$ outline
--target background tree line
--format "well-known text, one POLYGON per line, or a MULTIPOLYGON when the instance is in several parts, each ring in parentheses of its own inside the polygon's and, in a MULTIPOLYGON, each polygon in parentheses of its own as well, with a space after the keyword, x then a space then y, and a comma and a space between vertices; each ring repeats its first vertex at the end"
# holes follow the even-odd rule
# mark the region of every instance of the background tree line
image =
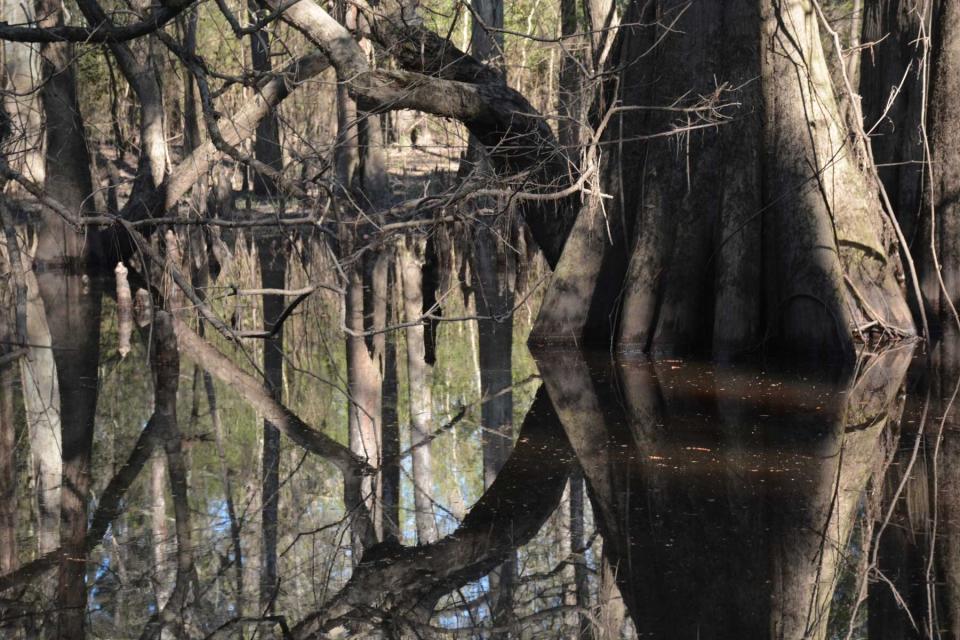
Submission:
MULTIPOLYGON (((334 628, 383 598, 423 626, 452 588, 488 574, 486 604, 494 629, 509 629, 522 605, 517 540, 530 539, 549 514, 533 510, 528 525, 477 557, 465 552, 498 482, 524 424, 533 396, 516 391, 517 338, 541 345, 605 346, 668 355, 706 354, 725 361, 765 352, 801 353, 848 361, 860 350, 948 334, 957 325, 952 116, 957 8, 946 0, 822 4, 812 0, 513 3, 282 2, 61 3, 4 5, 3 219, 5 246, 4 459, 1 588, 19 609, 26 586, 54 606, 39 624, 55 637, 82 638, 98 580, 121 570, 99 550, 149 469, 149 527, 127 521, 129 531, 150 530, 154 598, 141 635, 211 631, 192 602, 220 611, 204 586, 211 570, 231 579, 214 581, 235 625, 273 623, 286 596, 282 521, 316 507, 319 479, 297 487, 290 474, 307 460, 339 475, 330 504, 338 520, 318 519, 315 536, 348 532, 350 554, 326 558, 324 578, 304 577, 298 589, 323 587, 289 633, 305 636, 334 628), (434 443, 469 415, 478 424, 482 472, 468 512, 462 487, 448 488, 450 522, 438 506, 434 443), (211 475, 225 541, 218 570, 197 553, 196 468, 211 475), (398 540, 450 550, 449 571, 389 596, 363 584, 403 585, 405 551, 398 540), (466 383, 437 370, 451 330, 471 334, 459 358, 473 363, 470 395, 436 389, 466 383), (137 386, 139 405, 103 408, 111 384, 137 386), (397 560, 391 579, 370 568, 380 553, 397 560), (402 514, 413 512, 416 540, 405 540, 402 514), (24 526, 36 532, 36 548, 22 548, 24 526), (252 409, 236 409, 223 394, 239 394, 252 409), (109 469, 98 466, 103 446, 114 448, 109 469)), ((596 557, 592 584, 585 572, 586 539, 583 482, 575 473, 567 489, 562 519, 574 588, 559 599, 576 609, 613 584, 613 567, 596 557)), ((608 611, 573 628, 609 633, 624 612, 608 611)), ((311 563, 293 554, 293 572, 311 563)))

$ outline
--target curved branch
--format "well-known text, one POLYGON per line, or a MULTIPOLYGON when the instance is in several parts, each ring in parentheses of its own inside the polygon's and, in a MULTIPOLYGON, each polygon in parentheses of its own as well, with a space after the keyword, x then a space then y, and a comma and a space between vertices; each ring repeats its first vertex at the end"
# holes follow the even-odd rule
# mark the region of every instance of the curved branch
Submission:
MULTIPOLYGON (((568 186, 573 180, 569 170, 570 163, 546 121, 521 94, 506 85, 500 76, 484 70, 475 60, 449 47, 450 54, 443 54, 438 40, 425 36, 421 27, 410 27, 422 42, 429 43, 443 59, 460 60, 448 74, 457 79, 430 76, 419 72, 371 69, 364 52, 348 30, 312 0, 302 0, 286 9, 282 19, 301 32, 327 55, 339 78, 363 110, 370 112, 410 109, 461 121, 486 148, 493 166, 499 174, 510 175, 526 172, 524 189, 554 191, 568 186), (473 76, 483 82, 465 82, 473 76)), ((561 201, 532 203, 526 213, 526 220, 550 266, 556 265, 577 213, 575 195, 561 201)), ((417 70, 437 71, 433 63, 426 63, 407 46, 397 46, 398 61, 417 70)), ((373 33, 380 33, 386 42, 397 44, 404 42, 388 28, 379 30, 374 26, 373 33)), ((270 10, 276 10, 279 0, 260 0, 270 10)))
POLYGON ((152 12, 146 19, 129 25, 117 26, 107 19, 98 22, 96 26, 89 27, 69 26, 60 26, 43 28, 9 24, 5 22, 0 22, 0 40, 15 42, 30 42, 53 43, 58 42, 103 43, 112 44, 126 42, 154 32, 160 29, 193 4, 194 0, 172 0, 152 12))
POLYGON ((303 448, 328 460, 341 471, 348 483, 354 478, 372 474, 374 470, 368 463, 325 434, 314 429, 285 406, 274 399, 263 383, 244 371, 225 355, 191 329, 180 318, 174 318, 174 325, 179 347, 184 352, 189 354, 191 359, 212 375, 240 393, 242 397, 291 440, 303 448))
MULTIPOLYGON (((325 71, 330 65, 325 55, 318 52, 303 57, 288 65, 261 86, 252 100, 248 101, 240 111, 230 118, 222 118, 218 124, 224 144, 235 146, 253 135, 259 122, 265 117, 301 84, 325 71)), ((187 192, 221 154, 214 142, 209 140, 177 165, 170 175, 166 183, 162 209, 167 210, 173 207, 187 192)))
POLYGON ((346 619, 372 620, 363 613, 373 610, 387 613, 394 620, 429 617, 435 603, 442 595, 484 575, 503 562, 507 555, 533 538, 559 503, 571 468, 573 453, 545 389, 541 386, 523 423, 515 449, 493 483, 467 515, 462 524, 455 532, 433 544, 405 547, 390 541, 368 550, 348 583, 327 607, 307 617, 291 631, 294 638, 315 637, 338 626, 346 619))

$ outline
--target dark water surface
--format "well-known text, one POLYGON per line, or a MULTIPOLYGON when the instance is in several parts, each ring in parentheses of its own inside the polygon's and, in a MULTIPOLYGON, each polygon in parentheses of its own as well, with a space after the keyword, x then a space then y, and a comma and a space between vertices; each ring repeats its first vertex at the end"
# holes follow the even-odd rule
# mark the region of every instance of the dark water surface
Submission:
POLYGON ((617 582, 638 636, 662 638, 849 638, 954 637, 953 604, 957 596, 950 587, 955 498, 946 459, 953 424, 943 422, 920 388, 908 399, 906 375, 913 349, 903 348, 861 360, 854 369, 729 366, 681 361, 596 361, 577 354, 546 354, 538 361, 543 380, 584 476, 605 553, 618 568, 617 582), (929 477, 929 466, 938 455, 941 478, 929 477))

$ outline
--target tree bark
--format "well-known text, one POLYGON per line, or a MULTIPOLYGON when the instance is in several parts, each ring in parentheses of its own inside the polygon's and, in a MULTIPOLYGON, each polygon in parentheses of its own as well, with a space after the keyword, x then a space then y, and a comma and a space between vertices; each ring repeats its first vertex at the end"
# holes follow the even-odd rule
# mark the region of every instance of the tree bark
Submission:
POLYGON ((398 263, 401 276, 405 330, 407 373, 411 434, 413 489, 417 539, 419 544, 430 544, 438 538, 438 532, 432 498, 434 487, 431 450, 429 437, 433 429, 432 396, 432 367, 426 363, 424 309, 422 284, 425 244, 424 238, 406 237, 398 250, 398 263))
MULTIPOLYGON (((386 334, 384 346, 384 365, 382 393, 382 449, 383 463, 381 469, 384 539, 392 537, 398 540, 402 538, 402 523, 400 514, 401 492, 401 438, 398 411, 399 395, 397 347, 397 332, 391 331, 386 334)), ((387 325, 395 324, 402 313, 398 308, 401 302, 400 295, 394 293, 403 279, 396 265, 389 265, 387 289, 387 325)))
POLYGON ((152 638, 165 627, 172 627, 175 636, 184 638, 188 615, 185 608, 191 584, 197 584, 194 562, 194 548, 188 492, 188 469, 182 446, 182 439, 177 420, 177 395, 180 371, 180 360, 172 315, 165 311, 159 311, 155 316, 153 338, 151 345, 151 362, 154 374, 155 397, 153 418, 167 463, 170 493, 172 499, 175 525, 175 575, 167 602, 158 606, 158 611, 151 617, 140 636, 141 640, 152 638))
MULTIPOLYGON (((621 112, 612 114, 609 127, 624 144, 611 149, 613 166, 605 172, 605 192, 616 194, 614 220, 620 207, 632 250, 620 305, 608 306, 602 313, 617 320, 619 348, 677 354, 709 352, 726 359, 769 345, 784 350, 848 357, 866 329, 894 341, 915 333, 906 302, 894 233, 864 168, 865 152, 844 127, 820 42, 817 12, 808 0, 767 0, 759 5, 743 0, 721 5, 665 1, 631 4, 616 47, 621 61, 644 59, 643 63, 625 65, 618 84, 621 112)), ((567 244, 573 254, 590 258, 587 224, 580 222, 567 244)), ((607 274, 615 287, 622 272, 612 269, 607 274)))
MULTIPOLYGON (((16 436, 14 401, 15 364, 9 361, 0 364, 0 576, 9 573, 18 566, 17 516, 18 508, 16 436)), ((0 316, 0 342, 4 343, 1 354, 6 358, 16 350, 17 335, 14 318, 15 314, 8 311, 0 316)), ((0 284, 0 308, 10 310, 15 308, 16 287, 14 278, 8 275, 0 284)), ((12 268, 7 251, 3 249, 0 253, 0 266, 9 273, 12 268)))
MULTIPOLYGON (((385 318, 375 318, 371 312, 371 323, 365 322, 365 280, 369 281, 372 298, 385 298, 386 270, 385 263, 381 269, 371 269, 372 281, 365 278, 362 268, 355 265, 350 269, 345 308, 348 329, 351 333, 347 335, 347 364, 349 399, 348 417, 349 421, 349 446, 352 453, 377 469, 382 462, 380 434, 382 391, 381 352, 375 343, 369 346, 364 334, 368 327, 382 329, 385 318)), ((359 495, 344 495, 349 509, 356 504, 364 504, 371 514, 370 531, 354 531, 355 557, 359 559, 366 540, 380 540, 382 531, 379 498, 379 478, 369 476, 362 478, 359 495)), ((359 522, 356 527, 364 527, 359 522)))
MULTIPOLYGON (((277 111, 273 109, 257 123, 254 145, 254 155, 256 159, 272 169, 279 171, 283 169, 282 148, 280 143, 279 122, 277 111)), ((272 70, 270 41, 268 32, 262 28, 251 35, 251 59, 254 73, 267 75, 272 70)), ((276 185, 271 177, 254 171, 253 181, 254 191, 258 196, 274 196, 276 192, 276 185)), ((257 8, 255 0, 250 0, 250 9, 256 16, 257 8)))
MULTIPOLYGON (((4 40, 3 47, 6 87, 3 100, 3 106, 9 118, 10 136, 3 144, 4 159, 12 168, 38 184, 43 184, 45 176, 43 114, 40 90, 41 80, 41 49, 37 44, 13 42, 4 40)), ((12 24, 29 24, 36 20, 33 2, 5 2, 3 6, 5 21, 12 24)), ((18 184, 14 183, 7 186, 7 194, 16 198, 22 189, 18 184)))
POLYGON ((960 130, 954 107, 960 92, 960 18, 960 9, 953 2, 934 2, 931 20, 932 27, 928 84, 928 107, 926 129, 929 148, 928 163, 926 167, 928 186, 924 189, 921 213, 920 254, 921 286, 932 316, 939 319, 940 323, 960 330, 960 320, 956 315, 955 302, 960 296, 960 205, 955 201, 960 182, 960 153, 955 142, 960 130))
MULTIPOLYGON (((531 344, 571 343, 583 346, 608 346, 614 335, 614 324, 610 311, 617 303, 619 289, 607 282, 611 273, 621 273, 626 269, 627 253, 622 208, 603 202, 598 172, 608 173, 613 167, 612 163, 601 160, 599 147, 591 140, 595 132, 582 126, 592 117, 602 117, 606 92, 601 81, 614 31, 608 30, 618 24, 616 8, 610 0, 588 0, 583 3, 588 23, 597 31, 580 36, 580 4, 574 0, 562 0, 561 5, 561 32, 565 53, 562 61, 558 86, 558 138, 570 161, 567 171, 571 185, 585 179, 590 192, 579 194, 579 213, 560 260, 556 265, 530 337, 531 344)), ((631 142, 616 139, 623 131, 614 130, 602 137, 606 147, 613 149, 631 142)))
POLYGON ((590 605, 589 590, 589 576, 586 561, 584 522, 584 483, 582 471, 577 467, 571 474, 570 483, 570 521, 569 525, 570 545, 571 549, 574 554, 574 590, 575 602, 578 608, 578 637, 587 639, 591 638, 591 628, 590 619, 587 612, 590 605))
MULTIPOLYGON (((383 330, 386 326, 389 264, 392 258, 385 249, 373 255, 367 254, 347 267, 345 307, 349 401, 349 439, 351 451, 379 469, 382 461, 382 416, 385 337, 383 330)), ((377 212, 389 202, 388 186, 378 119, 359 109, 346 81, 338 73, 337 98, 337 143, 334 153, 338 210, 345 218, 351 207, 358 207, 360 212, 377 212)), ((363 478, 360 496, 346 496, 347 506, 365 503, 371 515, 372 531, 354 531, 354 559, 359 560, 363 546, 374 540, 383 540, 382 495, 382 476, 363 478)), ((347 256, 359 244, 360 230, 345 229, 340 235, 341 255, 347 256)), ((357 7, 341 6, 343 25, 338 25, 347 35, 358 28, 357 7)), ((366 54, 351 38, 351 42, 366 63, 366 54)))
MULTIPOLYGON (((481 413, 484 487, 490 487, 513 448, 512 359, 514 289, 516 265, 510 250, 501 240, 501 233, 511 237, 515 224, 512 212, 501 202, 488 198, 474 203, 478 210, 487 209, 495 212, 497 216, 473 225, 470 252, 471 286, 477 314, 478 346, 480 375, 481 413)), ((502 0, 481 0, 472 4, 473 18, 471 25, 471 52, 476 59, 495 68, 504 68, 504 10, 502 0)), ((515 557, 490 574, 489 600, 493 625, 498 628, 508 627, 513 607, 513 584, 515 576, 515 557)), ((495 161, 488 156, 478 138, 472 135, 464 160, 460 172, 462 176, 493 178, 497 169, 495 161)))
POLYGON ((150 462, 150 528, 153 547, 153 574, 151 578, 156 606, 158 610, 166 607, 174 587, 175 573, 172 561, 174 555, 173 544, 168 525, 166 492, 168 487, 166 453, 158 447, 150 462))
MULTIPOLYGON (((262 456, 262 523, 263 541, 261 549, 260 600, 260 611, 272 612, 278 588, 277 546, 279 498, 280 432, 269 420, 265 420, 262 456)), ((265 339, 263 346, 263 368, 265 385, 276 400, 281 401, 284 381, 283 323, 280 319, 287 305, 282 295, 263 295, 263 317, 265 330, 274 331, 272 337, 265 339)), ((258 243, 258 254, 262 288, 267 289, 284 289, 286 285, 287 240, 282 236, 258 243)), ((258 144, 269 144, 261 139, 258 130, 258 144)), ((266 177, 258 174, 254 180, 261 180, 266 177)))
POLYGON ((27 331, 27 356, 20 361, 20 368, 25 412, 30 439, 38 519, 37 540, 39 553, 45 554, 58 548, 60 544, 60 505, 63 468, 62 451, 61 400, 51 334, 44 303, 40 293, 37 277, 30 266, 24 264, 24 277, 27 289, 26 327, 27 331))
POLYGON ((895 2, 865 0, 861 41, 875 43, 861 59, 860 91, 865 130, 871 133, 870 142, 879 175, 903 230, 918 257, 925 254, 918 250, 923 186, 924 149, 920 124, 923 113, 924 76, 928 71, 921 66, 923 46, 919 40, 922 25, 928 20, 920 0, 901 0, 895 2))

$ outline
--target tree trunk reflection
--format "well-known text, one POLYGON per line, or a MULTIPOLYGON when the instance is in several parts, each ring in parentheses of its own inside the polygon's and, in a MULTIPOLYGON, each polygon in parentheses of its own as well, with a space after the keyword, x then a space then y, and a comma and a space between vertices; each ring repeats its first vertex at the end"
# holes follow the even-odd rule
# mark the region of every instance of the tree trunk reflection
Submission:
POLYGON ((911 349, 899 349, 861 361, 854 371, 808 372, 805 382, 791 383, 789 377, 759 375, 747 369, 706 366, 678 362, 625 361, 614 368, 588 363, 578 354, 550 354, 539 361, 545 383, 582 467, 601 534, 629 612, 640 637, 757 638, 824 638, 840 560, 852 528, 860 496, 885 456, 882 435, 910 361, 911 349))

